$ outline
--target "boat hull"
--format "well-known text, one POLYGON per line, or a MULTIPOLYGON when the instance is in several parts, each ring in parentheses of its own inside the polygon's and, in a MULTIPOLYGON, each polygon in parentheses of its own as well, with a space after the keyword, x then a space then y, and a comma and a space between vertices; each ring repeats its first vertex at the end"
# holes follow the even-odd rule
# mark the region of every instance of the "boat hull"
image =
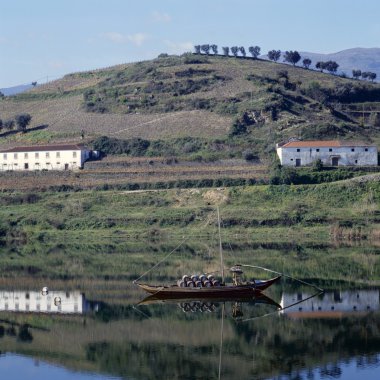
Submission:
POLYGON ((181 299, 196 298, 201 299, 212 298, 235 297, 243 296, 244 297, 255 296, 255 294, 259 294, 264 290, 279 280, 282 276, 279 276, 266 281, 258 281, 254 283, 245 285, 224 285, 212 287, 193 288, 191 287, 178 287, 177 285, 167 286, 159 286, 136 283, 139 287, 158 298, 170 298, 181 299))

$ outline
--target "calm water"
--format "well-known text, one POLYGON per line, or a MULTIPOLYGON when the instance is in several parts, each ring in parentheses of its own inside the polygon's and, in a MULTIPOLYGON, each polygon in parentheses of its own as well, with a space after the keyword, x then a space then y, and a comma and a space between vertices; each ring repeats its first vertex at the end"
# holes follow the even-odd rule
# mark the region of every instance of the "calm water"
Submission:
POLYGON ((186 379, 356 379, 360 377, 367 379, 378 379, 380 375, 380 293, 378 289, 337 289, 313 296, 311 288, 290 288, 282 284, 272 288, 267 293, 271 297, 231 302, 153 302, 137 305, 144 295, 137 289, 125 288, 126 284, 114 282, 106 285, 86 283, 85 285, 71 284, 64 288, 64 283, 54 284, 46 295, 37 289, 16 287, 12 283, 0 290, 0 378, 11 379, 186 379))

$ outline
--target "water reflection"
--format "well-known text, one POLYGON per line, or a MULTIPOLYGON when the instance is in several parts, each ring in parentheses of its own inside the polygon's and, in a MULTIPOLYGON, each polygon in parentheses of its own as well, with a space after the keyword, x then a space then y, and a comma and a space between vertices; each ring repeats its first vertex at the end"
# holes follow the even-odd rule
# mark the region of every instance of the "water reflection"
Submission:
POLYGON ((329 291, 322 293, 315 297, 311 297, 312 293, 302 292, 293 292, 295 293, 285 292, 282 294, 281 301, 282 313, 292 318, 340 318, 344 316, 348 316, 353 313, 367 313, 371 311, 376 311, 380 310, 380 290, 343 290, 329 291))
POLYGON ((272 298, 237 300, 186 300, 165 302, 150 299, 136 307, 135 303, 128 300, 121 284, 115 284, 114 288, 110 287, 107 296, 104 289, 99 294, 103 297, 85 297, 82 291, 49 291, 51 307, 47 312, 48 301, 37 291, 1 291, 0 330, 0 351, 18 353, 40 360, 46 360, 69 369, 125 378, 144 379, 217 379, 220 371, 220 379, 309 379, 346 378, 350 375, 362 374, 369 378, 379 370, 380 341, 380 315, 379 290, 351 290, 329 291, 310 299, 307 290, 297 291, 284 290, 279 286, 273 289, 272 298), (61 297, 61 313, 54 305, 54 297, 61 297), (8 303, 8 310, 4 310, 6 298, 8 303), (280 304, 284 309, 278 312, 280 304))
POLYGON ((99 304, 95 302, 91 302, 86 299, 84 294, 78 291, 28 291, 16 291, 0 290, 0 311, 18 312, 41 313, 75 314, 82 314, 91 311, 97 311, 99 307, 99 304))

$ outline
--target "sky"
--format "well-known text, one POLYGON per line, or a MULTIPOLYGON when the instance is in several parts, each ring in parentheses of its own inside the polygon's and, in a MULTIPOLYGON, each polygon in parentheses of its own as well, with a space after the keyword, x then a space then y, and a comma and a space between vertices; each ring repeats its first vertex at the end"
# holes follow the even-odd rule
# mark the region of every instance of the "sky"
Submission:
POLYGON ((305 0, 0 0, 0 89, 33 82, 43 83, 73 72, 90 70, 122 63, 139 61, 154 58, 161 53, 178 54, 193 50, 194 45, 208 43, 218 45, 221 52, 221 46, 260 46, 263 54, 272 49, 305 51, 320 53, 331 53, 354 47, 380 47, 380 0, 320 0, 312 2, 305 0))

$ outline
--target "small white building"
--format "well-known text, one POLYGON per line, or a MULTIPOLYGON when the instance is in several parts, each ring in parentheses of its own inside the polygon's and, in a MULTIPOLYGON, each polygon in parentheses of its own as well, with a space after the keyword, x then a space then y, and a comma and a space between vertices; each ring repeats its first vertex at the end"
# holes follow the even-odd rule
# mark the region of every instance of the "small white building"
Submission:
POLYGON ((15 170, 27 171, 28 170, 75 170, 83 167, 84 162, 90 158, 93 152, 81 145, 72 144, 70 145, 54 145, 38 146, 16 147, 6 150, 0 150, 0 171, 15 170))
POLYGON ((277 144, 276 149, 282 166, 303 166, 310 165, 314 162, 320 159, 325 166, 374 166, 378 165, 378 151, 377 146, 359 142, 332 140, 334 141, 292 141, 282 144, 277 144))

